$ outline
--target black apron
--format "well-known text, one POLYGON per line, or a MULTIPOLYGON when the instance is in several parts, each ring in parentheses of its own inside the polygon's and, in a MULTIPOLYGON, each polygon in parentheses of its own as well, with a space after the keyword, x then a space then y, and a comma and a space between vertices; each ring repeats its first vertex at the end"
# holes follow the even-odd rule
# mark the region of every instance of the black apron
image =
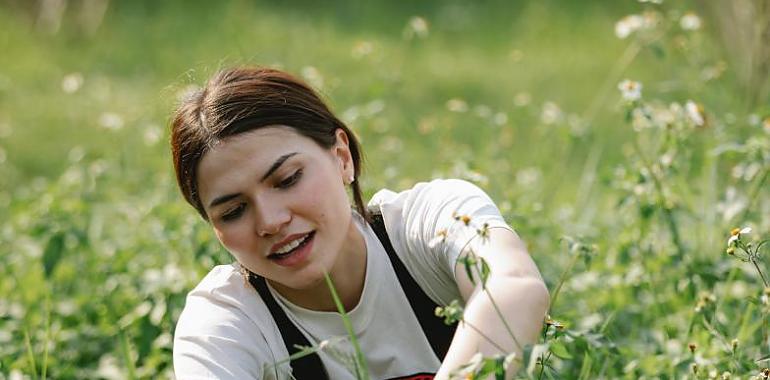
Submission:
MULTIPOLYGON (((427 296, 410 274, 394 250, 387 234, 381 214, 373 214, 370 224, 386 251, 397 276, 399 282, 419 323, 437 358, 441 361, 447 353, 456 329, 456 325, 446 325, 441 318, 435 316, 435 309, 439 306, 427 296)), ((310 343, 297 327, 288 317, 269 291, 264 278, 251 273, 249 277, 249 281, 259 294, 265 303, 278 327, 290 356, 300 351, 297 346, 310 347, 310 343)), ((295 360, 291 362, 292 374, 296 380, 330 380, 317 352, 295 360)))

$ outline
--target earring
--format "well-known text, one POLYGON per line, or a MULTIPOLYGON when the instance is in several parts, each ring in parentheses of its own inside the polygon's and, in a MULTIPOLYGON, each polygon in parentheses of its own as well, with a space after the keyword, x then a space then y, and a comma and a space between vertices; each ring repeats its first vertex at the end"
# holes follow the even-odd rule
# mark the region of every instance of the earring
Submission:
POLYGON ((347 183, 348 185, 353 183, 355 180, 355 178, 352 174, 348 179, 347 183))

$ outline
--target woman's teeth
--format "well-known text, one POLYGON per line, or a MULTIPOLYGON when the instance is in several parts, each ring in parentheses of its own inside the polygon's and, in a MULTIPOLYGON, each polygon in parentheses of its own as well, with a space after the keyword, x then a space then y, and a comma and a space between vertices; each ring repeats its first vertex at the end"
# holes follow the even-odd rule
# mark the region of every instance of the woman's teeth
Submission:
POLYGON ((283 255, 288 253, 295 249, 308 239, 312 234, 308 234, 300 238, 294 240, 285 245, 278 250, 272 253, 271 255, 283 255))

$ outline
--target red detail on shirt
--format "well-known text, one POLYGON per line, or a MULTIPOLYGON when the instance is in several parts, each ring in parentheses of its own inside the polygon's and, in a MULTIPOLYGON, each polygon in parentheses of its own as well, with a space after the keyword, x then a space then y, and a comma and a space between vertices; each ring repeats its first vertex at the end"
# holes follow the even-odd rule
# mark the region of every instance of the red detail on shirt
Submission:
POLYGON ((435 375, 436 374, 424 373, 419 373, 417 374, 416 374, 405 376, 389 379, 392 380, 433 380, 435 375))

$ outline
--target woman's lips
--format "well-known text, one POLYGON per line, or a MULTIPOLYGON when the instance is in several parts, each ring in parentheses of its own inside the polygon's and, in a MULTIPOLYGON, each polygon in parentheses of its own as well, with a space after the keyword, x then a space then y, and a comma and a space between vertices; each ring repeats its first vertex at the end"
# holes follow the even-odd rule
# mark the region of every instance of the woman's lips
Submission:
POLYGON ((291 251, 285 254, 272 254, 267 257, 278 265, 289 267, 298 265, 305 261, 305 260, 310 254, 312 250, 315 236, 315 231, 312 231, 299 245, 291 251))
POLYGON ((274 254, 285 246, 288 245, 296 240, 300 240, 303 239, 312 232, 296 234, 288 236, 281 241, 273 245, 270 250, 271 254, 274 254))

